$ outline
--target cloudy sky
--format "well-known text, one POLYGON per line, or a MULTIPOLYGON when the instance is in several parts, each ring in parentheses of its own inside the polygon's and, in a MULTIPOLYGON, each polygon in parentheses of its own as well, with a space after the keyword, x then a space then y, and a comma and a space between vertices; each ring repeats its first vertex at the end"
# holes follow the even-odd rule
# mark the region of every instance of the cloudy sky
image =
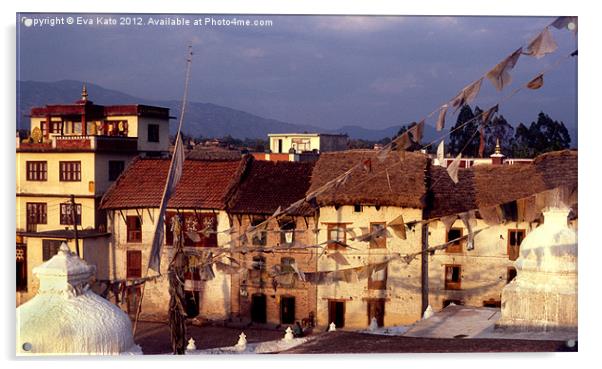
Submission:
MULTIPOLYGON (((273 22, 271 26, 261 27, 222 26, 206 24, 199 26, 134 26, 66 25, 18 27, 18 80, 54 81, 67 79, 88 81, 136 96, 153 99, 180 99, 182 95, 186 47, 191 42, 194 48, 190 100, 213 103, 284 121, 334 128, 350 124, 373 128, 382 128, 419 120, 453 97, 461 88, 479 78, 502 59, 537 35, 554 18, 536 17, 300 16, 212 15, 215 20, 225 19, 265 20, 273 22)), ((565 123, 573 134, 577 129, 577 58, 570 58, 546 74, 544 87, 536 91, 522 91, 502 105, 500 111, 512 124, 529 123, 542 111, 565 123)), ((557 52, 540 59, 522 56, 514 70, 511 87, 499 93, 486 80, 475 103, 484 109, 576 49, 576 38, 571 31, 551 29, 558 46, 557 52)), ((209 17, 205 15, 184 15, 192 22, 209 17)), ((27 18, 43 19, 49 15, 37 14, 21 14, 27 18)), ((81 14, 52 14, 59 17, 76 17, 81 14)), ((149 16, 141 15, 145 25, 149 16)), ((119 22, 119 15, 111 15, 119 22)), ((158 20, 164 16, 152 15, 158 20)))

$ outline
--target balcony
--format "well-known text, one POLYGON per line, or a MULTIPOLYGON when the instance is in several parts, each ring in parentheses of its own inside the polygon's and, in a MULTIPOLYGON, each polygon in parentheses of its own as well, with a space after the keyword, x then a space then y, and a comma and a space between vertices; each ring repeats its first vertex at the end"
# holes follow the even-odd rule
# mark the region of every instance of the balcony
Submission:
POLYGON ((63 151, 88 151, 111 152, 137 152, 137 137, 106 136, 86 135, 70 135, 66 136, 52 135, 42 143, 22 142, 17 138, 16 147, 17 151, 28 152, 63 151))

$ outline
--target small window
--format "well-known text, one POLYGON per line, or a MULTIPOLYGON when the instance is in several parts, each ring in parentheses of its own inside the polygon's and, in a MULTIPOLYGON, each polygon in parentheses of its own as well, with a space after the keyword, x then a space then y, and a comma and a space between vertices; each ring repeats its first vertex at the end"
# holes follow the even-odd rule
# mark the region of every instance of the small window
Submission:
MULTIPOLYGON (((64 203, 60 205, 60 225, 73 225, 73 218, 72 211, 73 205, 70 203, 64 203)), ((75 214, 75 220, 77 225, 81 225, 81 215, 82 209, 81 204, 75 204, 76 213, 75 214)))
POLYGON ((370 248, 386 248, 386 230, 385 223, 370 223, 370 233, 373 235, 370 240, 370 248))
POLYGON ((16 245, 16 291, 23 292, 27 291, 27 252, 26 245, 16 245))
POLYGON ((387 280, 387 265, 385 264, 381 269, 377 270, 376 269, 369 275, 368 282, 368 290, 386 290, 387 280))
MULTIPOLYGON (((252 243, 255 246, 265 246, 267 243, 267 231, 264 229, 257 229, 253 232, 252 243)), ((261 217, 257 217, 252 220, 251 225, 254 227, 259 225, 264 222, 265 218, 261 217)))
POLYGON ((125 162, 123 161, 114 161, 112 160, 108 162, 109 168, 109 181, 115 181, 123 171, 125 167, 125 162))
POLYGON ((280 262, 281 272, 286 274, 281 277, 278 281, 279 285, 285 288, 293 288, 295 285, 295 281, 296 279, 293 273, 295 272, 293 265, 295 265, 295 259, 291 257, 282 257, 280 262))
POLYGON ((293 219, 289 219, 281 224, 280 229, 280 233, 281 235, 280 240, 281 244, 287 245, 291 245, 294 243, 295 237, 295 222, 293 219))
POLYGON ((357 213, 363 212, 363 206, 359 204, 355 204, 354 207, 354 212, 357 213))
POLYGON ((513 267, 508 267, 507 272, 507 283, 510 283, 517 275, 517 270, 513 267))
MULTIPOLYGON (((47 204, 45 203, 28 202, 26 205, 26 211, 27 223, 28 225, 47 224, 47 204)), ((30 231, 30 229, 27 230, 30 231)))
MULTIPOLYGON (((447 234, 446 241, 447 242, 461 238, 463 234, 463 232, 462 228, 451 228, 447 234)), ((462 252, 463 246, 463 240, 457 240, 447 247, 446 250, 447 253, 458 253, 462 252)))
POLYGON ((131 278, 141 278, 142 274, 142 252, 139 250, 127 250, 127 265, 126 278, 130 279, 131 278))
POLYGON ((461 265, 445 265, 445 290, 457 290, 461 289, 461 265))
POLYGON ((346 224, 328 224, 327 228, 328 246, 328 250, 335 250, 344 249, 344 246, 341 246, 338 242, 346 244, 346 224))
POLYGON ((81 181, 81 161, 59 161, 60 176, 59 174, 60 181, 81 181))
POLYGON ((26 173, 27 177, 26 177, 28 181, 47 181, 47 161, 26 161, 26 173))
POLYGON ((520 249, 520 245, 525 237, 526 230, 522 229, 509 229, 508 232, 507 251, 509 259, 513 261, 517 259, 519 255, 520 249))
POLYGON ((142 242, 142 231, 140 217, 136 216, 126 216, 127 226, 127 242, 138 243, 142 242))
POLYGON ((159 125, 157 124, 149 124, 148 127, 148 142, 158 142, 160 141, 159 134, 159 125))
POLYGON ((258 271, 265 270, 266 266, 266 262, 265 257, 261 256, 253 256, 252 268, 255 270, 260 270, 258 271))
POLYGON ((48 260, 57 254, 59 249, 61 245, 64 241, 60 240, 49 240, 45 239, 43 240, 42 241, 43 261, 47 261, 48 260))
POLYGON ((62 129, 62 121, 51 121, 50 124, 50 133, 55 134, 60 134, 62 129))

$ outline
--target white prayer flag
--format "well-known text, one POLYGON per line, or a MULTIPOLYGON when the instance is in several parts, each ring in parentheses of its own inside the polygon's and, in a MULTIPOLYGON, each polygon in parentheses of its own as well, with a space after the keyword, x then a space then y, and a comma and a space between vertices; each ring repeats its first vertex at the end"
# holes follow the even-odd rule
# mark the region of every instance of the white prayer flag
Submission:
POLYGON ((437 159, 439 163, 439 165, 443 166, 444 160, 444 140, 442 140, 438 146, 437 151, 437 159))
POLYGON ((550 32, 547 26, 542 32, 531 41, 524 52, 525 56, 526 55, 532 56, 538 59, 541 58, 547 54, 554 52, 557 48, 557 45, 550 32))
POLYGON ((462 154, 460 153, 452 162, 447 168, 447 171, 450 177, 455 184, 457 184, 459 180, 458 179, 458 172, 462 154))

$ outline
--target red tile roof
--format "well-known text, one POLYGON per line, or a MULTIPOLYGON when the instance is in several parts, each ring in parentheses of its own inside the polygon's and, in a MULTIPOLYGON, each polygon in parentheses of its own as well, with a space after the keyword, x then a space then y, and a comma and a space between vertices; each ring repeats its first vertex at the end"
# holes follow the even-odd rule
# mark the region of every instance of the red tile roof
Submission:
MULTIPOLYGON (((283 211, 289 205, 305 197, 310 184, 314 162, 296 162, 251 160, 240 184, 229 201, 229 211, 233 213, 260 214, 272 215, 280 205, 283 211)), ((306 204, 290 215, 312 215, 313 209, 306 204)))
MULTIPOLYGON (((238 160, 210 161, 185 160, 183 174, 174 194, 168 204, 168 208, 197 209, 224 209, 228 195, 233 188, 242 172, 248 159, 238 160)), ((137 158, 126 170, 104 196, 101 203, 101 209, 150 208, 159 208, 170 163, 170 159, 150 158, 137 158)))

